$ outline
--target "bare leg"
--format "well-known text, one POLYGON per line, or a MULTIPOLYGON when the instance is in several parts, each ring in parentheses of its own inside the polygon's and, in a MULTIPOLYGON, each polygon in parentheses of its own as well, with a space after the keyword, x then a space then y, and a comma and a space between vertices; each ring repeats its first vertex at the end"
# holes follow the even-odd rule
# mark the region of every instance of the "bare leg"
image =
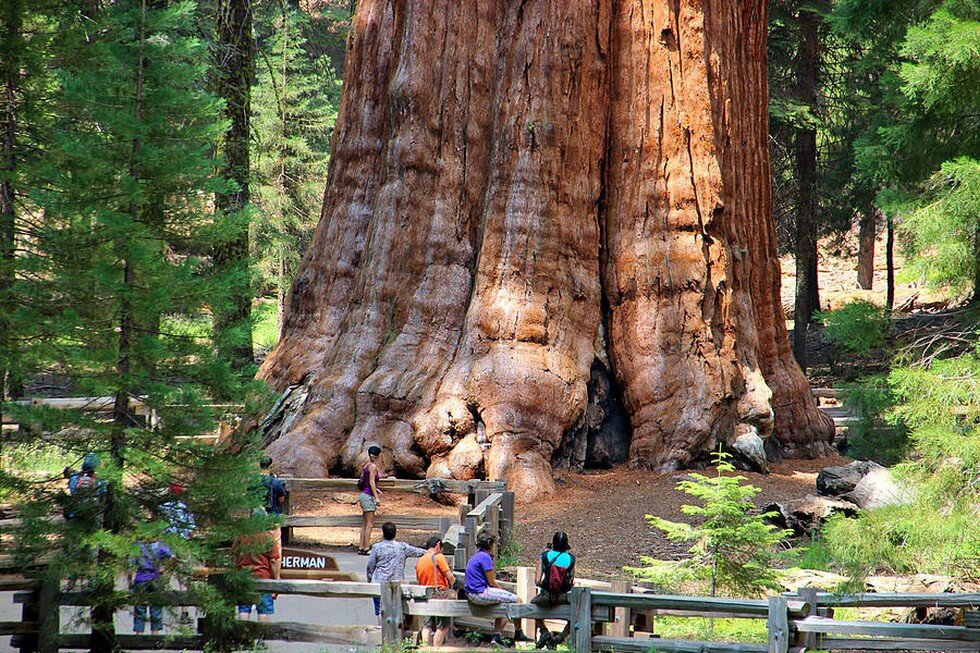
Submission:
POLYGON ((447 627, 436 629, 433 640, 432 646, 439 647, 443 645, 447 636, 449 628, 447 627))
POLYGON ((363 521, 360 542, 360 549, 364 550, 370 548, 370 540, 373 529, 376 514, 375 511, 367 511, 363 513, 363 521))
POLYGON ((494 627, 495 633, 503 637, 505 627, 507 622, 507 618, 497 618, 494 622, 494 627))
POLYGON ((433 639, 433 631, 426 627, 421 631, 422 644, 425 646, 431 646, 433 639))

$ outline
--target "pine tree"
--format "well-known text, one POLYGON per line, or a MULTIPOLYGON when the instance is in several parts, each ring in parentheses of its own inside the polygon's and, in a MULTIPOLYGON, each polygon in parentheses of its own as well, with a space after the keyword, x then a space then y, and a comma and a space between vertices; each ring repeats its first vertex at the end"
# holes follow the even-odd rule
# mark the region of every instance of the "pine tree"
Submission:
POLYGON ((680 481, 676 488, 701 501, 701 505, 683 505, 680 511, 697 519, 695 524, 672 522, 653 515, 645 516, 651 525, 663 531, 671 542, 694 542, 688 550, 692 557, 673 563, 642 556, 645 567, 627 569, 639 577, 668 585, 688 580, 706 580, 710 582, 710 593, 713 597, 719 588, 740 595, 744 594, 755 595, 778 588, 779 571, 774 566, 777 556, 775 546, 792 533, 766 523, 766 518, 773 515, 757 513, 751 499, 762 490, 744 482, 746 477, 730 475, 736 470, 729 461, 730 455, 717 451, 713 456, 717 474, 714 478, 691 472, 691 480, 680 481))
POLYGON ((326 180, 328 138, 336 115, 340 84, 328 60, 320 61, 310 58, 305 33, 309 27, 309 21, 301 12, 283 4, 272 25, 273 32, 260 47, 259 72, 253 100, 255 141, 254 172, 257 189, 257 203, 260 209, 252 226, 253 232, 254 255, 266 284, 275 288, 280 330, 286 294, 300 259, 308 246, 319 215, 317 207, 321 190, 326 180))
MULTIPOLYGON (((194 7, 188 2, 146 4, 146 0, 128 0, 99 6, 79 5, 57 15, 58 51, 51 143, 30 181, 32 201, 44 218, 32 230, 33 249, 22 259, 24 292, 32 298, 21 323, 34 325, 26 334, 34 364, 66 376, 81 395, 113 398, 109 419, 84 411, 55 411, 16 407, 15 420, 39 431, 58 434, 60 445, 77 460, 91 452, 101 461, 91 520, 70 519, 63 527, 34 519, 18 539, 18 552, 26 562, 53 548, 52 534, 58 537, 50 574, 89 579, 93 598, 93 651, 113 650, 113 612, 121 605, 113 585, 139 549, 135 542, 161 539, 165 523, 145 517, 161 500, 163 489, 175 480, 190 486, 187 503, 199 516, 203 538, 192 542, 168 538, 181 558, 223 562, 218 545, 233 536, 256 501, 239 481, 250 472, 251 457, 199 445, 192 436, 213 430, 222 410, 214 406, 215 398, 244 395, 228 363, 215 357, 210 331, 210 308, 225 289, 205 255, 220 234, 207 198, 230 185, 215 175, 211 147, 224 129, 218 99, 202 89, 204 48, 193 35, 194 7), (153 416, 146 418, 137 401, 153 416)), ((43 517, 65 501, 63 486, 52 478, 27 497, 22 510, 29 516, 43 517)), ((230 602, 206 594, 214 612, 231 616, 230 602)))

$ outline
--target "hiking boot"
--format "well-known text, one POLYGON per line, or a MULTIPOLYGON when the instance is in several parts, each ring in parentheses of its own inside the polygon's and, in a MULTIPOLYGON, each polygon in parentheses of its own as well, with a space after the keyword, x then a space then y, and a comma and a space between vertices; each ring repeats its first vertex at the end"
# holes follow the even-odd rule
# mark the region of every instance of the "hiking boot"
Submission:
POLYGON ((544 630, 539 637, 535 645, 536 649, 542 650, 548 647, 548 645, 552 642, 553 638, 552 634, 548 631, 544 630))
POLYGON ((530 642, 534 640, 526 636, 522 630, 519 629, 515 631, 515 635, 513 639, 514 643, 525 642, 530 642))

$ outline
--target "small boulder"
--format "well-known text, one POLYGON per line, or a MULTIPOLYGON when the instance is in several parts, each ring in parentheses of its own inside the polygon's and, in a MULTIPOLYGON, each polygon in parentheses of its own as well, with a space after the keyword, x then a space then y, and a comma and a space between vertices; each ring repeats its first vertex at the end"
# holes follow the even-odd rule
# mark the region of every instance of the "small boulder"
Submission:
POLYGON ((764 473, 768 473, 768 461, 765 450, 765 443, 754 426, 741 424, 735 429, 738 435, 731 446, 733 457, 733 464, 739 469, 764 473))
POLYGON ((853 503, 847 501, 828 498, 816 495, 807 495, 803 500, 793 505, 792 512, 794 518, 801 530, 801 535, 818 530, 829 517, 835 514, 842 514, 849 517, 858 514, 859 507, 853 503))
POLYGON ((910 504, 912 497, 911 492, 897 483, 888 470, 884 468, 878 468, 871 471, 860 480, 852 491, 842 497, 847 500, 866 510, 871 510, 887 506, 910 504))
POLYGON ((816 484, 818 493, 825 496, 840 496, 852 491, 861 479, 874 469, 885 469, 872 461, 855 461, 847 465, 835 467, 828 467, 821 470, 817 477, 816 484))
POLYGON ((857 505, 846 501, 813 495, 807 495, 804 499, 788 504, 773 503, 765 506, 765 512, 774 514, 767 520, 775 526, 792 530, 796 536, 803 536, 808 535, 820 529, 823 524, 831 515, 840 513, 850 517, 856 515, 859 509, 857 505))

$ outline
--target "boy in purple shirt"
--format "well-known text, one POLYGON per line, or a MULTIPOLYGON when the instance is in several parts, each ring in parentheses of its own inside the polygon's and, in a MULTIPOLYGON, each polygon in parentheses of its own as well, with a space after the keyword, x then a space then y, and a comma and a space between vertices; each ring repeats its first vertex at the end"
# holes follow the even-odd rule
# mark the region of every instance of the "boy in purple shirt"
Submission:
MULTIPOLYGON (((483 606, 504 603, 515 603, 519 601, 516 595, 501 588, 495 578, 495 567, 491 552, 496 542, 496 536, 484 532, 477 536, 476 545, 479 551, 471 557, 466 567, 464 589, 468 600, 473 604, 483 606)), ((506 618, 497 618, 494 623, 495 632, 490 644, 500 648, 507 647, 503 640, 503 630, 506 624, 506 618)), ((519 619, 514 619, 515 634, 514 642, 532 641, 522 632, 519 619)))
MULTIPOLYGON (((147 594, 161 591, 164 587, 161 580, 163 573, 163 562, 173 558, 173 553, 166 545, 159 541, 155 541, 148 545, 143 542, 136 542, 140 549, 140 555, 135 560, 136 572, 130 579, 130 587, 135 592, 147 594)), ((163 619, 163 607, 158 605, 151 606, 137 605, 134 609, 134 632, 141 635, 145 629, 147 608, 149 611, 151 634, 157 635, 162 631, 163 619)))

